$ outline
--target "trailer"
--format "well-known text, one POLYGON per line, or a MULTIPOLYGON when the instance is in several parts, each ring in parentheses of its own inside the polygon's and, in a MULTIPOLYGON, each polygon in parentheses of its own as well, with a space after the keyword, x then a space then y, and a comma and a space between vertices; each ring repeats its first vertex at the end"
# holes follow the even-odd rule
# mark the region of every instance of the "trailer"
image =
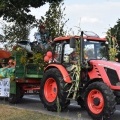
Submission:
MULTIPOLYGON (((39 94, 40 88, 40 82, 43 76, 43 70, 39 65, 39 63, 34 63, 30 61, 28 61, 28 59, 27 54, 30 54, 28 53, 26 54, 25 50, 19 51, 20 50, 15 50, 12 54, 5 57, 4 55, 2 58, 9 58, 10 56, 14 57, 14 58, 16 62, 15 70, 13 74, 12 73, 9 79, 11 80, 8 80, 8 78, 1 77, 2 82, 6 80, 8 81, 8 85, 6 86, 10 86, 9 90, 9 95, 5 95, 2 97, 8 97, 10 103, 15 104, 15 103, 19 103, 24 95, 27 94, 39 94), (23 56, 26 57, 27 61, 23 64, 21 61, 21 60, 23 56)), ((6 87, 5 85, 4 87, 6 87)))

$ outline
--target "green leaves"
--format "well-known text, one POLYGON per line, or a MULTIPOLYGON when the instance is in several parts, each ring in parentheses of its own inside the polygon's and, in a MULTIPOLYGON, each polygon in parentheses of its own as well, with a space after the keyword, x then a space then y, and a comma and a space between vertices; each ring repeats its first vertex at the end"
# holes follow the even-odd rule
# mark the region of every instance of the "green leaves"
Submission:
POLYGON ((15 21, 15 22, 24 24, 24 25, 29 23, 31 24, 35 21, 35 17, 29 14, 30 10, 30 6, 31 7, 37 8, 43 5, 47 2, 49 2, 50 3, 56 1, 54 2, 60 1, 62 0, 0 0, 0 17, 3 17, 3 19, 9 22, 11 22, 15 21))
POLYGON ((64 27, 66 23, 68 20, 65 20, 65 16, 64 11, 65 11, 65 7, 63 7, 64 3, 62 2, 63 3, 59 2, 54 2, 50 3, 49 9, 46 13, 44 17, 41 17, 40 21, 39 21, 40 23, 45 25, 46 29, 48 30, 51 37, 54 38, 60 36, 62 36, 66 34, 66 31, 64 31, 64 27))
POLYGON ((114 60, 113 61, 115 60, 115 56, 118 55, 116 54, 120 52, 120 19, 118 19, 116 26, 115 24, 113 28, 111 27, 107 32, 107 37, 106 37, 109 42, 109 50, 110 60, 114 60))
POLYGON ((7 41, 6 48, 10 50, 11 50, 11 49, 15 43, 15 42, 25 40, 29 39, 28 38, 31 27, 31 25, 30 24, 26 25, 25 25, 14 23, 7 25, 5 23, 2 29, 4 34, 4 39, 6 43, 7 41))

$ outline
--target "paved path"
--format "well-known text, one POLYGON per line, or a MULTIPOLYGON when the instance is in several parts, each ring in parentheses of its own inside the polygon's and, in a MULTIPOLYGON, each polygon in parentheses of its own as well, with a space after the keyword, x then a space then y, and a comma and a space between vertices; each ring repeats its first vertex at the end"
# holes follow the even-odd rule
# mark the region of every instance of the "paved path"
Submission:
MULTIPOLYGON (((63 117, 69 118, 71 120, 92 120, 88 115, 86 111, 80 108, 81 107, 77 105, 76 101, 72 101, 71 103, 66 110, 60 113, 52 112, 48 111, 44 108, 42 102, 41 104, 40 98, 36 95, 28 95, 30 96, 26 95, 28 96, 24 96, 21 102, 21 103, 13 105, 11 105, 16 107, 28 109, 41 112, 47 114, 53 115, 57 115, 63 117)), ((110 120, 120 120, 120 106, 117 106, 117 109, 114 114, 110 120)), ((0 103, 7 104, 9 104, 9 102, 4 100, 0 100, 0 103)))

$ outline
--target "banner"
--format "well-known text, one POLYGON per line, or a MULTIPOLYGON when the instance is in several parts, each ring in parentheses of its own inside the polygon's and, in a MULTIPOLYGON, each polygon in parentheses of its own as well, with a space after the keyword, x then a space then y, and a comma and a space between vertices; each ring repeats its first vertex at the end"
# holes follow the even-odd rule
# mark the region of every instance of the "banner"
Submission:
POLYGON ((10 89, 10 78, 3 78, 5 79, 0 79, 0 97, 9 97, 10 89))

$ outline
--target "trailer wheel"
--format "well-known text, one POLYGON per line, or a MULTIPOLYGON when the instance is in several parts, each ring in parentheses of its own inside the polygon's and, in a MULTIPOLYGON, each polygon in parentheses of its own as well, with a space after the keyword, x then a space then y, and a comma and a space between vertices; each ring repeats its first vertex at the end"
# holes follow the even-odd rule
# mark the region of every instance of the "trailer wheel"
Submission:
POLYGON ((43 103, 45 108, 47 108, 47 110, 52 111, 61 111, 67 107, 70 103, 70 100, 67 99, 67 92, 68 88, 66 84, 65 86, 65 83, 61 74, 59 70, 55 68, 54 68, 47 70, 44 74, 44 76, 41 82, 40 93, 40 98, 42 102, 43 103))
POLYGON ((10 94, 9 99, 9 103, 14 104, 21 102, 20 101, 23 96, 23 91, 22 93, 21 89, 19 85, 16 85, 16 94, 10 94))
POLYGON ((91 83, 87 88, 85 95, 85 100, 86 108, 88 113, 93 119, 98 120, 104 119, 106 120, 114 113, 115 109, 116 101, 115 102, 115 97, 111 89, 105 84, 101 82, 93 82, 95 83, 91 83))

